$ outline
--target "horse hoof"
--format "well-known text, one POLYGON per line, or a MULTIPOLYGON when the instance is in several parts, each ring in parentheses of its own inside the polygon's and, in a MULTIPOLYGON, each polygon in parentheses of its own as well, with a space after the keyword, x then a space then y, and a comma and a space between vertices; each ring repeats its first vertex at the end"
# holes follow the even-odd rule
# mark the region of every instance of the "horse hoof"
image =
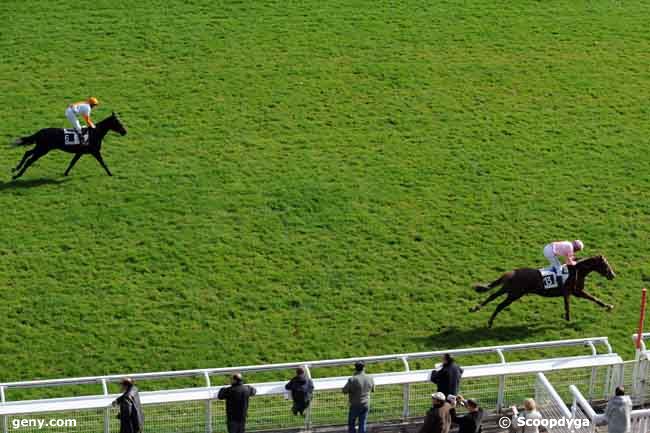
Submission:
POLYGON ((614 305, 610 304, 609 303, 606 307, 607 310, 610 311, 614 309, 614 305))
POLYGON ((469 312, 476 312, 480 310, 480 306, 474 306, 469 309, 469 312))

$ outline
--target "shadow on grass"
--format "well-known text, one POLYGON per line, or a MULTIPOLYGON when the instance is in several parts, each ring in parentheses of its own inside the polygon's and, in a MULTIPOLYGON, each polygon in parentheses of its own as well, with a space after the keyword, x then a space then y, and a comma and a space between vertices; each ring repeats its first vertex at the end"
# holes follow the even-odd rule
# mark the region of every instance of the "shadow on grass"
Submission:
POLYGON ((542 334, 547 331, 547 327, 543 325, 541 326, 531 327, 524 324, 514 326, 498 326, 496 323, 493 328, 487 328, 487 325, 480 325, 474 328, 468 329, 460 329, 453 327, 442 329, 438 332, 430 336, 422 337, 415 337, 414 341, 425 347, 429 347, 433 350, 439 350, 470 347, 477 347, 482 346, 481 341, 489 340, 490 341, 516 342, 525 341, 532 336, 538 334, 542 334))
POLYGON ((22 189, 31 188, 48 185, 59 185, 64 183, 68 181, 68 179, 60 179, 40 178, 35 179, 31 179, 25 180, 20 179, 7 182, 0 183, 0 191, 22 189))

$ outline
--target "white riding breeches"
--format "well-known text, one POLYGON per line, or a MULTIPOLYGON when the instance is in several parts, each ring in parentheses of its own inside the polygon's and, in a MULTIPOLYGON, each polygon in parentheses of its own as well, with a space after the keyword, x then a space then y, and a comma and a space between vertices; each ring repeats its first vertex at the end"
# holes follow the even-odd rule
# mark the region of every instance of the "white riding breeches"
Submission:
POLYGON ((544 256, 550 263, 556 273, 561 273, 562 269, 562 265, 558 257, 554 253, 552 244, 549 244, 544 247, 543 252, 544 256))
POLYGON ((82 128, 78 119, 71 107, 68 107, 65 112, 65 114, 67 118, 75 130, 80 134, 81 134, 82 130, 82 128))

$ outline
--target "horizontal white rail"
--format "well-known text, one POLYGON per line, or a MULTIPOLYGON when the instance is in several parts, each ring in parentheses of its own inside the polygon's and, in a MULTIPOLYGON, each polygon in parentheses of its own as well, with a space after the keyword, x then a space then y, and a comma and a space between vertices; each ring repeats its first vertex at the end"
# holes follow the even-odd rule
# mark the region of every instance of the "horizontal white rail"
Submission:
POLYGON ((103 382, 117 382, 125 377, 130 377, 136 380, 147 380, 192 377, 203 377, 210 375, 226 374, 236 372, 257 372, 283 370, 304 366, 311 368, 320 367, 329 367, 350 365, 358 361, 372 363, 396 361, 407 362, 411 360, 432 358, 441 356, 446 353, 456 356, 483 354, 492 353, 501 357, 504 352, 527 350, 536 350, 572 346, 585 346, 591 349, 592 354, 597 354, 597 346, 604 346, 607 354, 612 354, 612 349, 607 337, 596 337, 592 338, 574 339, 545 342, 527 343, 464 349, 457 349, 361 357, 274 364, 239 366, 235 367, 200 369, 146 373, 140 373, 82 377, 12 382, 0 383, 0 387, 6 389, 44 387, 89 384, 99 384, 103 382))
MULTIPOLYGON (((490 377, 496 377, 585 368, 605 367, 622 363, 622 359, 616 354, 593 355, 546 359, 531 361, 521 361, 469 366, 464 366, 463 380, 490 377)), ((108 407, 118 394, 83 397, 74 397, 0 403, 0 416, 70 410, 94 409, 108 407)), ((155 391, 140 393, 142 404, 153 404, 216 399, 221 386, 155 391)), ((411 371, 371 374, 377 386, 404 385, 430 382, 431 369, 411 371)), ((314 378, 315 392, 341 390, 349 377, 314 378)), ((285 394, 285 381, 252 384, 257 390, 259 396, 285 394)), ((544 376, 545 384, 549 383, 544 376)))

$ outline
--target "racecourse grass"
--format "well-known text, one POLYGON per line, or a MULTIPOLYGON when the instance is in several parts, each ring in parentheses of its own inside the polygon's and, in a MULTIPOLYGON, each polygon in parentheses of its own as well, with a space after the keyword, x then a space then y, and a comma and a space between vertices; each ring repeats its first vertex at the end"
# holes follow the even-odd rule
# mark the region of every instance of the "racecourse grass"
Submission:
POLYGON ((129 131, 127 137, 107 136, 103 156, 116 177, 108 178, 92 158, 83 157, 67 179, 62 176, 71 155, 53 152, 35 164, 20 181, 9 182, 10 171, 26 149, 3 148, 0 242, 0 381, 278 362, 607 335, 618 352, 630 358, 641 287, 650 279, 648 260, 649 191, 650 35, 647 31, 649 2, 581 1, 451 2, 331 1, 235 2, 99 0, 77 7, 61 0, 0 2, 0 86, 1 136, 6 141, 46 126, 65 126, 64 110, 67 103, 92 94, 102 101, 96 120, 118 111, 129 131), (501 314, 492 330, 484 327, 496 303, 473 315, 467 310, 483 297, 471 291, 472 282, 489 281, 513 267, 544 265, 541 249, 548 240, 577 238, 584 240, 587 254, 606 254, 619 276, 612 282, 593 276, 587 288, 617 308, 609 313, 582 299, 572 301, 572 322, 562 321, 562 300, 526 297, 501 314))

